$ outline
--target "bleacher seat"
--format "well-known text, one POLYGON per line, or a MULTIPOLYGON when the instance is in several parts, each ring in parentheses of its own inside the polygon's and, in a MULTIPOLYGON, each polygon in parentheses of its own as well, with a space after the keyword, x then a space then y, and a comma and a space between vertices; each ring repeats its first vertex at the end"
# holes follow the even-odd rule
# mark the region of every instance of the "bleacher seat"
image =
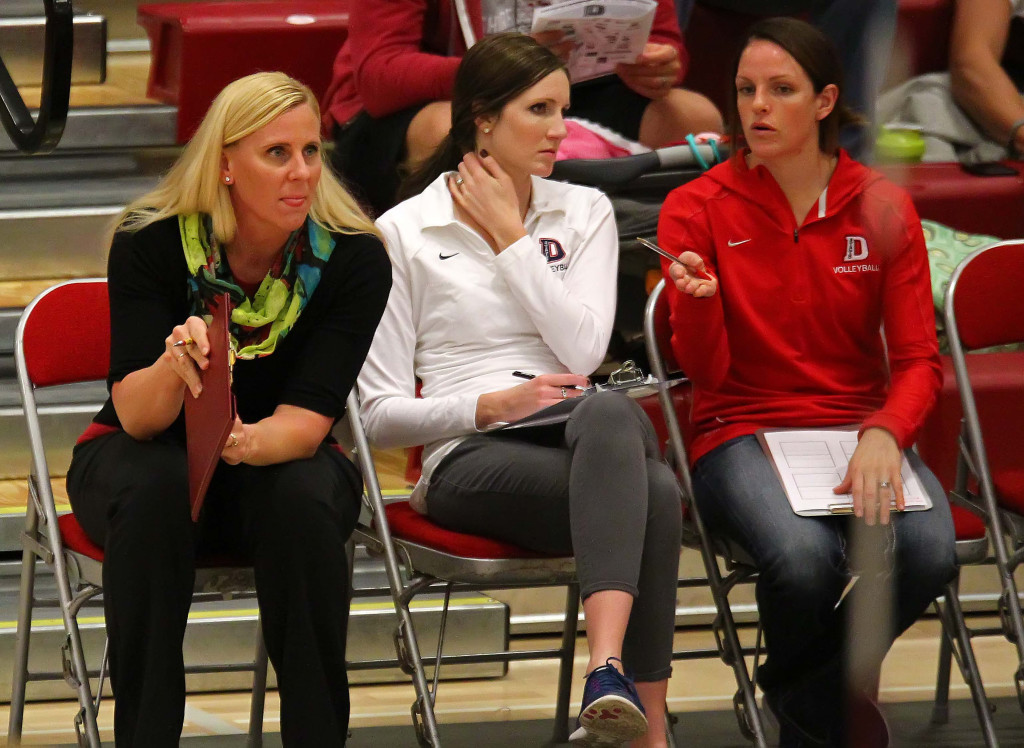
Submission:
POLYGON ((184 144, 191 137, 213 99, 227 83, 254 72, 279 70, 305 83, 318 96, 322 96, 330 82, 334 57, 348 33, 348 3, 334 0, 291 0, 283 1, 210 2, 152 4, 138 6, 138 21, 146 30, 151 43, 152 57, 147 96, 178 107, 177 141, 184 144))

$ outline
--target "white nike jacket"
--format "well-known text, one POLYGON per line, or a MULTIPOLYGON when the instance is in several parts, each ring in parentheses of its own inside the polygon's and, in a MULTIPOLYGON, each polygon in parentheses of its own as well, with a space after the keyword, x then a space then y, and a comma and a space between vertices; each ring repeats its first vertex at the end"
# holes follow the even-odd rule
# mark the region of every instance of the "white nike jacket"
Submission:
POLYGON ((456 219, 444 174, 420 194, 391 209, 377 220, 392 260, 393 282, 387 306, 358 379, 362 419, 372 444, 386 448, 424 444, 423 475, 412 496, 413 507, 425 512, 424 498, 432 471, 463 438, 476 432, 475 413, 478 395, 522 384, 511 372, 592 374, 604 358, 612 330, 616 295, 618 241, 610 200, 597 190, 533 177, 532 202, 524 223, 528 234, 496 256, 484 238, 456 219), (415 395, 416 379, 422 383, 421 398, 415 395))

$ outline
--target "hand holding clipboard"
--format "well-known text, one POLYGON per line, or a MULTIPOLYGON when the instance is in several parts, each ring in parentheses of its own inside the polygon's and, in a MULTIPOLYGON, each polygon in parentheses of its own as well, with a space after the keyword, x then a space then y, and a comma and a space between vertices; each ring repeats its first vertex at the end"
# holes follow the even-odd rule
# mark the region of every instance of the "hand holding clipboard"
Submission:
POLYGON ((231 386, 232 358, 228 326, 230 317, 231 305, 229 294, 222 294, 219 299, 207 331, 209 348, 207 369, 200 373, 202 388, 198 398, 186 393, 184 400, 189 480, 189 499, 193 521, 197 521, 206 492, 236 418, 235 401, 231 386))

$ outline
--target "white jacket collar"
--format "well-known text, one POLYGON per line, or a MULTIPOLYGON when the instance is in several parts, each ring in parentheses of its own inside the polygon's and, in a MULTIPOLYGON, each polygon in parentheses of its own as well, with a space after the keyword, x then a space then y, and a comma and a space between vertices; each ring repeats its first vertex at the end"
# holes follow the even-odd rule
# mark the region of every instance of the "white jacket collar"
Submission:
MULTIPOLYGON (((434 180, 420 195, 420 210, 423 217, 423 228, 442 227, 458 223, 454 213, 454 204, 447 185, 447 176, 452 172, 445 172, 434 180)), ((532 193, 531 204, 527 214, 527 222, 537 215, 556 212, 566 212, 563 203, 559 198, 557 186, 545 179, 532 175, 532 193)))

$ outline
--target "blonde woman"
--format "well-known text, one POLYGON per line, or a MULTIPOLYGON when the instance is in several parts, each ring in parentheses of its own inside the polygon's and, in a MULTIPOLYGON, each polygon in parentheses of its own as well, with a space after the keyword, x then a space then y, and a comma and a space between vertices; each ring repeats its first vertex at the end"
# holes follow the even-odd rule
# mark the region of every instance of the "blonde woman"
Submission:
POLYGON ((343 548, 358 514, 360 481, 353 465, 331 445, 331 432, 365 356, 390 291, 390 263, 375 229, 323 163, 317 101, 307 87, 281 73, 259 73, 232 83, 218 96, 190 144, 158 187, 126 208, 114 235, 108 265, 112 329, 110 398, 80 439, 68 475, 68 493, 76 516, 90 538, 104 548, 104 603, 111 648, 111 677, 116 700, 115 733, 117 746, 177 746, 185 710, 182 645, 197 556, 208 551, 241 553, 254 563, 265 641, 281 687, 281 733, 285 745, 344 745, 349 709, 345 661, 348 568, 343 548), (198 524, 190 521, 183 402, 201 391, 199 373, 210 365, 206 321, 213 295, 226 292, 232 296, 231 335, 237 358, 232 379, 239 415, 223 448, 198 524))

